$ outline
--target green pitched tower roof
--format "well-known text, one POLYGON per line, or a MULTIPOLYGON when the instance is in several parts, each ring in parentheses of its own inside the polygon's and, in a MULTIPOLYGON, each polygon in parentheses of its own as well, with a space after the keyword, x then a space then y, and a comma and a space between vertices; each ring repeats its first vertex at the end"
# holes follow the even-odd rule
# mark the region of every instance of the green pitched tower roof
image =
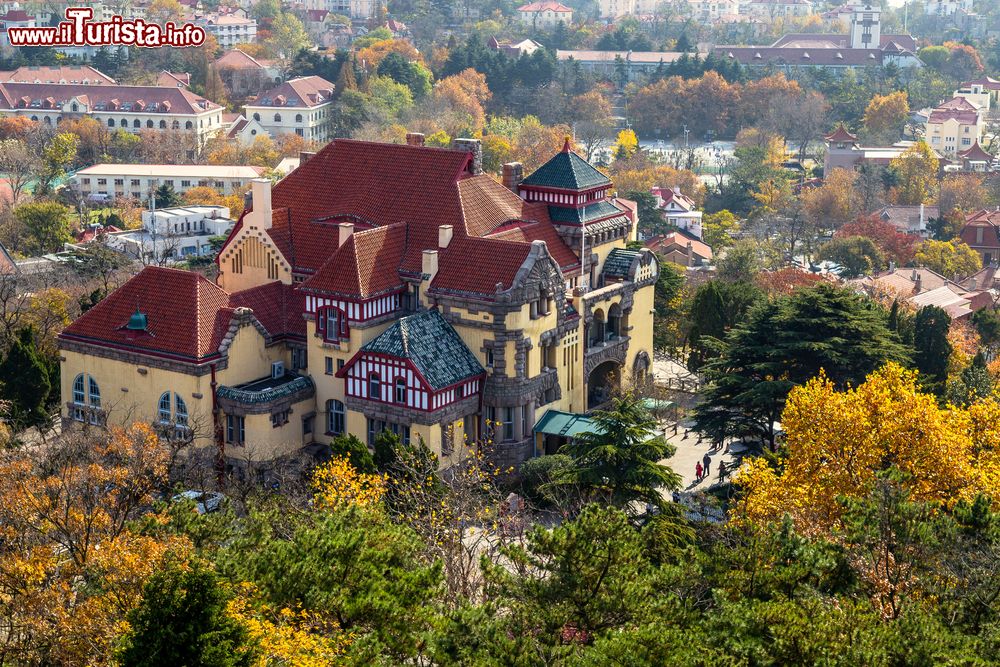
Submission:
POLYGON ((483 374, 485 370, 454 329, 435 309, 402 318, 362 347, 362 351, 373 352, 410 360, 431 386, 434 391, 459 383, 463 380, 483 374))
POLYGON ((603 174, 585 160, 571 150, 568 138, 560 152, 522 181, 520 185, 554 188, 579 191, 586 190, 602 186, 611 187, 611 181, 603 174))

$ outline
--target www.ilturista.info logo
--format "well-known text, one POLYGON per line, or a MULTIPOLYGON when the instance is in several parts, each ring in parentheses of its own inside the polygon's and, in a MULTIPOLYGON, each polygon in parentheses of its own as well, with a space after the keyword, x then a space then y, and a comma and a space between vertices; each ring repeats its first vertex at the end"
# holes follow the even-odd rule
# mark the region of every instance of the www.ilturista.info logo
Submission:
POLYGON ((142 19, 125 19, 120 16, 113 16, 109 22, 92 22, 93 9, 88 7, 70 7, 65 10, 65 19, 56 26, 40 27, 8 27, 8 35, 11 45, 16 47, 43 46, 133 46, 149 48, 165 46, 177 47, 200 46, 206 41, 204 28, 187 23, 178 26, 171 22, 161 25, 147 22, 142 19))

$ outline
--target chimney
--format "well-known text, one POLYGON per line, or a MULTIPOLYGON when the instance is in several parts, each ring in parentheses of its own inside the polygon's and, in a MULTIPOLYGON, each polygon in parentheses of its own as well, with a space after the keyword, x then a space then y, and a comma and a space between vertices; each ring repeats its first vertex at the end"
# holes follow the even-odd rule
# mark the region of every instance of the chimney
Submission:
POLYGON ((351 223, 342 223, 338 224, 339 230, 338 247, 343 246, 352 235, 354 231, 354 225, 351 223))
POLYGON ((923 203, 919 204, 919 224, 918 228, 921 232, 926 229, 925 224, 925 207, 923 203))
POLYGON ((303 165, 313 157, 317 154, 313 151, 300 151, 299 157, 300 159, 299 166, 303 165))
POLYGON ((271 180, 263 178, 258 178, 251 181, 251 192, 252 214, 247 216, 248 226, 260 229, 270 229, 272 222, 271 189, 271 180))
POLYGON ((424 146, 425 140, 425 135, 422 133, 412 132, 406 133, 406 144, 410 146, 424 146))
POLYGON ((438 270, 438 250, 424 250, 422 256, 422 273, 427 276, 426 280, 429 282, 433 280, 438 270))
POLYGON ((692 268, 695 264, 695 260, 692 241, 688 241, 686 246, 688 255, 687 260, 687 265, 692 268))
POLYGON ((519 162, 511 162, 503 165, 502 170, 502 182, 503 186, 515 193, 519 195, 519 185, 523 178, 523 165, 519 162))
POLYGON ((453 225, 441 225, 439 228, 439 236, 438 245, 439 249, 446 249, 449 245, 453 236, 453 225))
POLYGON ((915 278, 914 281, 914 288, 917 294, 922 291, 922 280, 921 275, 914 271, 915 278))
POLYGON ((477 139, 461 138, 455 138, 452 145, 453 149, 472 153, 472 161, 469 167, 470 174, 479 175, 483 173, 482 162, 483 164, 482 146, 481 141, 477 139))

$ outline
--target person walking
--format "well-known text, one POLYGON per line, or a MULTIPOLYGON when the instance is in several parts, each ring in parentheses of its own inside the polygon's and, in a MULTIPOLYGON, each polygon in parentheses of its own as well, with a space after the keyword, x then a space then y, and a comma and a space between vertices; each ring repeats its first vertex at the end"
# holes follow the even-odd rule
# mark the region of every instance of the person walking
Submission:
POLYGON ((707 477, 710 473, 711 457, 707 452, 702 459, 704 474, 707 477))
POLYGON ((696 470, 696 481, 700 481, 703 476, 703 467, 701 462, 697 462, 695 470, 696 470))

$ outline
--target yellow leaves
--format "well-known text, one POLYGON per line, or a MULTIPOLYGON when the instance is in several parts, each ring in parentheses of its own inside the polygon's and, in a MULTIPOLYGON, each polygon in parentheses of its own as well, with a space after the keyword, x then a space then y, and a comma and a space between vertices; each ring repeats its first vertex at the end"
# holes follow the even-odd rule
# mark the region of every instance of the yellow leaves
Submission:
POLYGON ((251 584, 243 582, 240 587, 237 596, 228 603, 227 610, 228 614, 242 623, 248 630, 251 640, 257 644, 260 654, 253 667, 269 667, 276 664, 285 667, 323 667, 340 662, 351 642, 352 636, 348 633, 342 632, 335 621, 312 611, 284 607, 276 609, 259 601, 256 589, 251 584))
POLYGON ((910 476, 908 486, 914 500, 937 501, 950 505, 961 499, 970 499, 981 493, 994 493, 1000 469, 1000 458, 996 454, 1000 436, 997 426, 1000 407, 994 400, 980 403, 967 410, 940 408, 933 396, 918 392, 915 374, 892 363, 869 376, 860 387, 838 392, 830 381, 822 376, 791 392, 782 419, 788 451, 780 474, 762 461, 755 461, 736 478, 747 490, 738 512, 753 523, 777 520, 787 513, 795 520, 797 528, 805 534, 826 534, 838 525, 841 513, 838 496, 857 497, 864 494, 878 472, 894 466, 910 476))
POLYGON ((310 484, 314 494, 316 506, 327 509, 334 509, 350 505, 361 507, 380 507, 386 491, 386 478, 382 475, 361 473, 354 468, 346 457, 338 457, 314 469, 310 484))

